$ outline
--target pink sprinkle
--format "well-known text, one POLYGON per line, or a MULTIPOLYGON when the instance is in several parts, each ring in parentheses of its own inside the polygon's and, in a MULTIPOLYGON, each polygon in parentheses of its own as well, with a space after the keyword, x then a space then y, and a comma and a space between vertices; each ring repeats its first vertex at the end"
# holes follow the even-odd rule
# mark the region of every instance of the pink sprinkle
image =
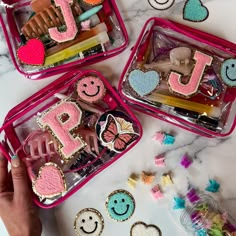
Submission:
POLYGON ((165 167, 166 166, 165 161, 165 154, 161 154, 155 157, 155 165, 161 167, 165 167))
POLYGON ((154 186, 151 190, 152 195, 155 199, 159 200, 157 199, 160 199, 164 197, 164 195, 161 191, 159 187, 159 185, 154 186))
POLYGON ((158 141, 161 143, 163 143, 164 137, 165 139, 165 134, 164 134, 161 132, 155 132, 157 133, 153 136, 153 140, 158 141))

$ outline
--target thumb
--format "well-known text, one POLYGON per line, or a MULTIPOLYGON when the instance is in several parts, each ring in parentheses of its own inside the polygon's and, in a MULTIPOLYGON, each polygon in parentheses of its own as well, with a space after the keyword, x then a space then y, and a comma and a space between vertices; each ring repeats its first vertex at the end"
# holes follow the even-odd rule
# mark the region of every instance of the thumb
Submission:
POLYGON ((28 185, 28 178, 26 169, 24 164, 20 159, 19 157, 13 155, 11 163, 12 168, 11 172, 12 174, 12 178, 14 190, 14 198, 20 199, 21 198, 26 198, 31 196, 30 189, 28 185))

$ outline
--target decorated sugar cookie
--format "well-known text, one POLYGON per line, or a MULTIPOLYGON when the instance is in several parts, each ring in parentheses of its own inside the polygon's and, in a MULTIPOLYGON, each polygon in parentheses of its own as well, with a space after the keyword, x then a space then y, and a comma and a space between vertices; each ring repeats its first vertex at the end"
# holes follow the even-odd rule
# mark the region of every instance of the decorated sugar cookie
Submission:
POLYGON ((59 144, 59 149, 57 150, 65 162, 71 159, 86 146, 86 144, 79 135, 73 135, 73 131, 79 127, 81 123, 83 113, 77 102, 72 100, 62 100, 62 101, 53 106, 41 115, 38 119, 39 126, 45 129, 49 130, 58 142, 59 144))
POLYGON ((181 96, 188 98, 192 96, 197 93, 198 89, 204 73, 206 66, 210 66, 212 63, 213 58, 210 56, 206 54, 199 51, 196 51, 194 55, 194 59, 196 63, 193 70, 191 75, 187 83, 183 83, 183 81, 181 81, 182 77, 182 75, 176 72, 171 72, 168 79, 168 83, 171 91, 181 96))
POLYGON ((42 65, 44 64, 45 56, 45 50, 44 45, 41 40, 34 38, 36 39, 30 39, 26 44, 26 45, 21 46, 17 51, 17 55, 20 62, 24 64, 37 66, 42 65), (37 49, 37 50, 34 49, 38 48, 37 49))
POLYGON ((95 209, 91 208, 86 208, 82 210, 76 215, 76 218, 74 222, 74 227, 75 231, 78 236, 88 236, 86 235, 95 236, 99 236, 101 235, 104 228, 104 221, 103 217, 100 212, 95 209))
POLYGON ((162 234, 160 229, 155 225, 147 225, 146 223, 142 222, 136 222, 136 223, 132 225, 130 232, 130 236, 161 236, 162 234))
POLYGON ((133 197, 128 191, 124 190, 116 190, 109 195, 107 200, 106 203, 106 207, 109 215, 113 220, 120 221, 125 221, 129 219, 133 214, 135 209, 135 201, 133 197))
POLYGON ((79 80, 77 84, 77 89, 76 89, 78 97, 82 100, 89 103, 94 103, 99 101, 102 100, 106 92, 106 88, 105 88, 104 84, 101 79, 95 76, 88 76, 79 80))
POLYGON ((33 190, 39 197, 44 198, 52 198, 60 195, 67 190, 65 179, 64 175, 61 169, 54 163, 49 162, 45 164, 40 168, 37 178, 33 181, 33 190))

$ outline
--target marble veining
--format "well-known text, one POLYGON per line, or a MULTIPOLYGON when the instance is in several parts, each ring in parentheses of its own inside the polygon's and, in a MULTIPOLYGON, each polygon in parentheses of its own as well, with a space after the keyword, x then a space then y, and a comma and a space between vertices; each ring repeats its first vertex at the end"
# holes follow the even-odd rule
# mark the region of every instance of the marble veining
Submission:
MULTIPOLYGON (((86 207, 93 207, 99 210, 104 216, 105 226, 104 236, 109 236, 111 231, 113 236, 128 235, 131 225, 136 221, 141 220, 147 223, 155 223, 154 218, 165 236, 174 235, 178 236, 191 235, 181 228, 177 218, 170 213, 170 201, 156 202, 150 199, 149 188, 140 184, 135 190, 130 190, 126 183, 127 179, 132 172, 139 173, 144 170, 156 172, 156 183, 160 180, 161 175, 167 171, 173 171, 174 189, 169 196, 176 194, 185 194, 190 184, 204 191, 208 183, 209 178, 215 178, 221 185, 220 193, 212 194, 236 219, 236 186, 234 182, 236 175, 235 169, 236 165, 235 147, 236 143, 236 131, 231 136, 224 138, 216 138, 210 139, 199 136, 174 126, 139 113, 135 112, 141 122, 144 132, 140 143, 119 160, 97 176, 59 207, 50 211, 41 210, 41 214, 44 224, 44 231, 43 236, 59 235, 58 230, 61 236, 74 236, 73 223, 76 213, 86 207), (125 223, 112 222, 105 212, 104 203, 110 192, 120 188, 126 189, 134 195, 137 204, 134 216, 125 223), (156 131, 172 132, 176 137, 176 143, 171 146, 165 146, 153 141, 152 137, 156 131), (153 163, 154 156, 165 152, 167 167, 158 170, 153 163), (180 166, 180 159, 186 152, 193 159, 193 163, 187 170, 180 166)), ((235 5, 234 0, 226 2, 224 6, 221 0, 202 1, 209 7, 210 12, 214 11, 209 20, 199 24, 186 22, 181 19, 183 0, 177 1, 175 7, 167 11, 159 12, 150 7, 146 0, 141 1, 137 0, 121 0, 117 3, 125 22, 130 39, 129 47, 118 56, 89 67, 101 71, 106 77, 111 78, 111 83, 116 85, 133 46, 145 21, 152 16, 161 16, 175 20, 191 26, 214 32, 222 37, 236 42, 236 35, 230 27, 231 18, 236 20, 235 16, 228 14, 230 19, 227 20, 227 14, 222 18, 220 8, 227 7, 226 13, 235 5), (221 20, 226 20, 224 25, 221 20), (224 27, 225 23, 228 27, 224 27)), ((0 29, 0 122, 1 124, 8 110, 59 76, 39 81, 31 81, 26 79, 16 71, 12 63, 2 30, 0 29)), ((6 230, 0 221, 1 236, 7 236, 6 230)))

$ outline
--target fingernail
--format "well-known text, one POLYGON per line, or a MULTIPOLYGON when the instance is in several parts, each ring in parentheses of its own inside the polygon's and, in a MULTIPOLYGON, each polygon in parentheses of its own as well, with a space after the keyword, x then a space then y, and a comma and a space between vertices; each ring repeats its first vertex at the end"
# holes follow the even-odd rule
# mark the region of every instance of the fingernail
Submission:
POLYGON ((11 157, 11 161, 12 167, 15 167, 16 168, 20 166, 20 158, 19 160, 18 156, 15 155, 11 157))

